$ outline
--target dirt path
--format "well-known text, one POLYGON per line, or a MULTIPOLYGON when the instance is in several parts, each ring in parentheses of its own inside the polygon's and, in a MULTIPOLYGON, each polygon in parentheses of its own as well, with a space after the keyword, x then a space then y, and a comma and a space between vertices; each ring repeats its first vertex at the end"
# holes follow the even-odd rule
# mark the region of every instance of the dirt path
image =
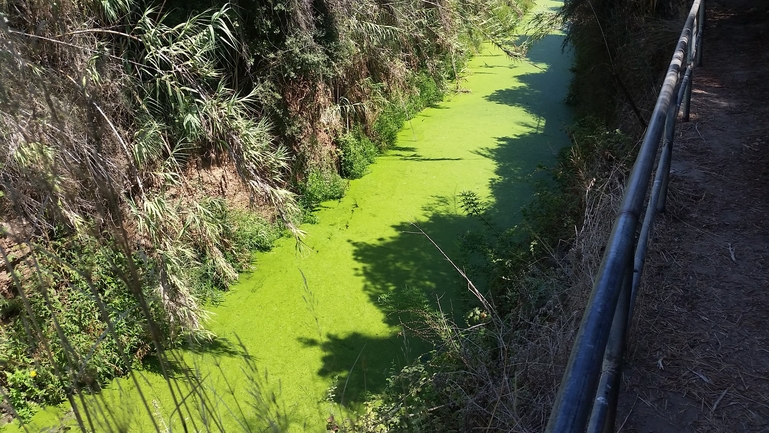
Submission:
POLYGON ((621 432, 769 432, 769 49, 769 2, 765 1, 709 1, 703 65, 695 74, 691 123, 682 124, 677 137, 667 214, 660 217, 645 273, 646 280, 630 341, 617 426, 621 432))

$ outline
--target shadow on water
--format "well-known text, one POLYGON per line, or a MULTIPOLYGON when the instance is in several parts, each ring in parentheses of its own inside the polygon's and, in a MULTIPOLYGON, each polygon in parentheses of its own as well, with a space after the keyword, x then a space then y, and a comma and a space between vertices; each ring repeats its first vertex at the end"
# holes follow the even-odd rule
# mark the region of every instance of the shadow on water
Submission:
MULTIPOLYGON (((410 325, 415 319, 413 312, 416 308, 441 309, 459 319, 473 302, 465 289, 466 283, 425 234, 461 267, 473 258, 463 256, 462 243, 468 241, 467 233, 482 230, 483 224, 476 218, 465 215, 458 203, 458 190, 452 196, 434 196, 423 208, 427 219, 418 221, 418 227, 407 221, 394 225, 397 235, 372 242, 351 242, 354 248, 354 260, 361 265, 356 271, 366 280, 365 291, 371 300, 385 315, 388 324, 401 327, 403 332, 397 336, 386 338, 374 338, 358 333, 343 337, 331 335, 324 341, 303 340, 303 344, 321 347, 325 353, 319 375, 326 377, 338 377, 337 396, 344 394, 343 405, 362 401, 367 392, 377 392, 383 389, 387 371, 413 361, 415 357, 430 350, 430 345, 418 338, 419 330, 410 325)), ((528 119, 509 119, 524 126, 525 134, 497 137, 495 146, 477 149, 474 154, 494 161, 494 175, 490 182, 491 198, 487 214, 496 227, 508 228, 520 222, 522 208, 533 199, 535 180, 546 177, 538 167, 552 164, 559 149, 568 143, 563 130, 571 116, 563 103, 569 78, 569 58, 561 54, 562 36, 552 35, 546 37, 530 50, 530 60, 541 69, 515 77, 521 85, 494 91, 484 97, 487 102, 525 108, 528 119)), ((395 146, 391 151, 404 159, 419 160, 418 147, 395 146)), ((482 284, 484 276, 476 276, 482 284)), ((448 160, 458 160, 462 158, 444 158, 448 160)))
MULTIPOLYGON (((299 338, 300 342, 309 347, 320 347, 324 353, 318 375, 335 380, 337 402, 352 408, 363 402, 368 394, 382 392, 390 373, 411 362, 431 349, 431 345, 418 335, 422 332, 418 319, 419 311, 435 305, 439 299, 445 311, 452 311, 451 302, 459 298, 458 292, 463 286, 460 278, 450 267, 442 255, 419 230, 408 221, 394 227, 400 234, 388 239, 380 239, 378 243, 352 242, 355 261, 363 265, 356 271, 366 279, 364 289, 371 302, 384 312, 386 324, 401 329, 397 334, 377 338, 357 332, 347 335, 324 334, 322 341, 317 338, 299 338)), ((457 234, 476 226, 477 222, 460 215, 435 215, 418 227, 430 233, 436 243, 444 246, 458 243, 457 234)), ((448 248, 453 252, 458 248, 454 245, 448 248)))
POLYGON ((245 357, 251 360, 252 356, 246 352, 243 348, 226 338, 218 336, 210 340, 195 343, 190 345, 189 351, 198 354, 206 354, 213 355, 218 357, 222 356, 231 357, 245 357))
POLYGON ((545 161, 553 161, 559 150, 565 143, 564 128, 570 119, 568 112, 564 104, 565 90, 553 91, 554 85, 559 83, 565 89, 564 81, 569 79, 564 71, 569 69, 566 56, 558 56, 564 41, 563 36, 549 35, 538 42, 529 52, 528 56, 531 61, 539 66, 539 71, 518 76, 518 81, 523 85, 513 88, 499 89, 485 97, 488 101, 511 106, 522 107, 535 119, 530 125, 531 132, 525 136, 513 137, 498 137, 496 147, 479 150, 479 154, 491 159, 497 164, 496 177, 490 184, 495 205, 490 211, 498 220, 511 212, 515 212, 531 201, 534 192, 533 183, 539 179, 548 179, 537 167, 545 161), (553 62, 553 57, 558 55, 557 62, 553 62))
MULTIPOLYGON (((414 348, 410 347, 412 343, 408 338, 404 339, 402 333, 395 336, 384 338, 374 338, 355 332, 349 335, 342 337, 332 334, 326 335, 322 341, 314 338, 300 338, 301 342, 308 347, 319 347, 324 351, 323 366, 318 372, 321 377, 336 379, 334 393, 337 401, 343 405, 355 404, 364 401, 368 394, 381 392, 384 388, 385 380, 393 369, 412 361, 414 348)), ((420 346, 418 350, 425 349, 420 346)))
MULTIPOLYGON (((141 370, 162 376, 164 367, 170 378, 177 379, 194 375, 193 369, 185 359, 179 358, 180 354, 173 351, 165 351, 163 355, 163 366, 160 359, 154 352, 142 358, 141 365, 141 370)), ((190 353, 200 356, 226 357, 230 358, 235 357, 241 357, 245 359, 251 359, 249 354, 241 347, 234 344, 226 338, 217 337, 210 340, 198 341, 188 341, 185 349, 190 353)))
POLYGON ((171 358, 165 360, 165 366, 161 365, 159 358, 153 354, 144 357, 141 362, 141 366, 144 371, 150 372, 159 375, 163 375, 163 366, 165 368, 169 376, 175 378, 180 378, 189 373, 192 370, 185 363, 171 358))
POLYGON ((397 152, 408 152, 415 153, 417 150, 417 148, 412 146, 401 146, 398 145, 394 146, 389 149, 391 153, 395 154, 397 152))
POLYGON ((463 158, 430 158, 424 157, 418 154, 413 155, 401 157, 402 160, 409 161, 425 161, 423 162, 432 161, 459 161, 463 158))
POLYGON ((413 161, 458 161, 463 159, 461 158, 448 158, 444 157, 434 158, 425 157, 418 153, 416 147, 400 146, 394 146, 388 151, 388 155, 398 157, 402 160, 413 161))
POLYGON ((552 63, 548 61, 555 53, 560 53, 564 37, 552 35, 544 38, 531 48, 528 54, 529 61, 541 69, 535 72, 518 76, 518 80, 523 84, 519 87, 495 90, 492 94, 486 96, 488 101, 506 105, 524 108, 536 118, 545 120, 552 111, 554 106, 563 104, 565 96, 563 92, 551 91, 552 86, 564 79, 564 72, 558 68, 554 68, 552 63))

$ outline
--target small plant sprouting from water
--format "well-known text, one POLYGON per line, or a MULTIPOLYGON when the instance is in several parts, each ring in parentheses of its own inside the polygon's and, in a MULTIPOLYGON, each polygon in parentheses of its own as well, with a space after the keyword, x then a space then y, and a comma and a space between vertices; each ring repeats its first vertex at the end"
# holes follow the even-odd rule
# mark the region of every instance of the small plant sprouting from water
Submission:
POLYGON ((317 311, 318 302, 314 294, 310 288, 305 275, 301 268, 299 271, 302 277, 303 283, 303 292, 302 298, 308 311, 314 319, 316 330, 318 334, 319 342, 322 343, 323 341, 323 334, 322 329, 317 311))
MULTIPOLYGON (((345 399, 345 395, 348 384, 354 370, 357 364, 364 352, 366 348, 367 344, 364 344, 353 363, 347 375, 340 399, 340 404, 344 405, 345 399)), ((364 388, 365 386, 365 367, 363 368, 364 380, 364 388)), ((364 360, 365 363, 365 357, 364 360)))
POLYGON ((483 201, 477 193, 473 191, 463 191, 459 193, 460 199, 460 206, 465 213, 474 217, 478 218, 490 229, 494 227, 492 223, 486 218, 486 213, 489 207, 489 203, 483 201))

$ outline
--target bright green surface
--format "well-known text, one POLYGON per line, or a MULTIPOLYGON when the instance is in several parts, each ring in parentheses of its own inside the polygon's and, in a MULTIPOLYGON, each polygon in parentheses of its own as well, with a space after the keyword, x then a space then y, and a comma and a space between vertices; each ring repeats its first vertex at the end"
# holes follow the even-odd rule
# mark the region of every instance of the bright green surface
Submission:
MULTIPOLYGON (((221 344, 205 353, 184 355, 190 363, 197 363, 211 385, 220 393, 226 393, 221 371, 236 388, 239 401, 249 404, 248 387, 235 335, 240 338, 262 373, 267 372, 269 381, 265 388, 275 390, 289 417, 292 431, 324 431, 326 418, 362 401, 365 392, 382 390, 386 369, 412 359, 424 349, 399 335, 402 306, 426 298, 433 306, 438 297, 446 310, 463 285, 451 267, 423 235, 414 234, 414 221, 453 257, 458 255, 458 235, 478 225, 458 208, 458 194, 466 189, 493 200, 493 214, 498 223, 510 226, 518 220, 520 208, 531 199, 532 188, 529 179, 539 163, 552 164, 559 148, 569 143, 562 128, 571 120, 563 102, 568 87, 570 58, 561 53, 562 35, 549 35, 529 53, 534 65, 510 61, 501 51, 490 48, 470 61, 468 78, 461 86, 469 90, 419 114, 400 132, 397 147, 378 159, 367 176, 351 182, 345 199, 326 203, 318 215, 319 224, 301 227, 307 232, 305 251, 297 251, 293 239, 282 239, 272 252, 256 255, 257 268, 227 294, 222 305, 213 309, 210 327, 220 338, 221 344), (343 406, 326 402, 326 391, 337 382, 337 402, 343 394, 343 406)), ((135 406, 135 415, 120 416, 133 424, 129 431, 147 431, 131 382, 122 379, 105 392, 103 397, 124 410, 135 406)), ((171 401, 164 384, 155 373, 144 373, 150 386, 142 386, 175 431, 180 431, 177 417, 167 420, 171 401)), ((224 404, 231 405, 232 397, 222 397, 222 417, 230 418, 224 404)), ((247 408, 248 418, 254 417, 256 410, 247 408)), ((540 5, 555 6, 556 2, 540 2, 540 5)))

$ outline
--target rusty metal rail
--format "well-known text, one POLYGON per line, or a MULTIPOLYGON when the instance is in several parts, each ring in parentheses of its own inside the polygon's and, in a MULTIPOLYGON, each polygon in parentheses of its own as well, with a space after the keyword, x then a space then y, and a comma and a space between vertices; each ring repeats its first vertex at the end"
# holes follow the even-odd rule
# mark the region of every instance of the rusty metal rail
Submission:
POLYGON ((693 70, 701 64, 704 15, 704 0, 694 0, 670 63, 639 152, 628 181, 620 210, 614 225, 570 356, 546 430, 549 433, 607 433, 615 431, 615 420, 625 340, 644 263, 651 229, 656 213, 664 210, 668 185, 675 125, 680 110, 684 121, 688 121, 693 70), (646 201, 650 183, 653 188, 646 201), (656 162, 656 171, 652 182, 656 162))

